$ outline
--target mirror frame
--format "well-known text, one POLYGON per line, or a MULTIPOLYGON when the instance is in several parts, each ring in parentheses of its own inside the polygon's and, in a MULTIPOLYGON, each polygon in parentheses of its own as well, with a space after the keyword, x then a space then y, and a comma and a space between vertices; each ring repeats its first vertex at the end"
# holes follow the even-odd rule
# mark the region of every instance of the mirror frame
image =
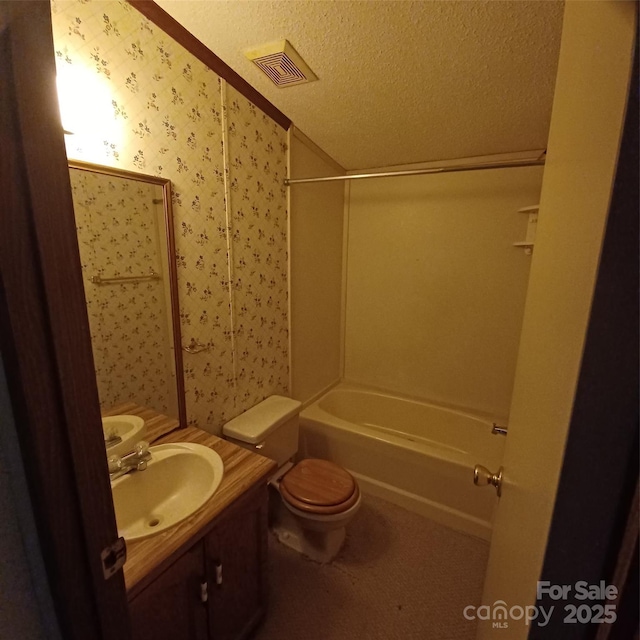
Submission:
POLYGON ((171 181, 165 178, 87 162, 68 159, 68 169, 75 169, 154 184, 162 188, 165 230, 167 244, 170 296, 173 338, 174 342, 174 359, 176 370, 176 385, 178 408, 178 420, 181 428, 185 428, 187 424, 184 374, 182 352, 182 340, 180 324, 180 312, 176 260, 175 239, 173 219, 171 181))

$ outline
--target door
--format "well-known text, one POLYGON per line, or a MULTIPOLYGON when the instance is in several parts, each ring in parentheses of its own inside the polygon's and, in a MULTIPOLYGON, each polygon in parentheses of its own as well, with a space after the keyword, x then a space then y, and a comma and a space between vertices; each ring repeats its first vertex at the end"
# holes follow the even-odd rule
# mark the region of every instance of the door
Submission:
POLYGON ((118 537, 100 426, 100 414, 83 290, 63 134, 56 101, 55 67, 49 2, 0 2, 0 346, 31 499, 36 523, 52 595, 62 635, 70 640, 125 640, 129 637, 127 605, 122 572, 116 572, 109 580, 104 578, 101 553, 118 537))
POLYGON ((248 636, 258 623, 266 611, 267 561, 267 487, 263 486, 229 507, 217 522, 215 528, 205 537, 205 553, 209 590, 209 619, 210 637, 214 640, 239 640, 248 636))
POLYGON ((516 607, 535 605, 537 582, 540 577, 578 379, 614 177, 628 92, 635 33, 636 3, 618 2, 566 2, 558 73, 540 207, 540 216, 530 278, 505 451, 502 496, 497 507, 483 597, 484 613, 468 608, 465 615, 479 617, 478 638, 527 638, 530 627, 516 607), (492 608, 499 600, 506 606, 507 612, 492 608))
POLYGON ((130 605, 133 640, 208 640, 207 620, 207 607, 204 595, 206 591, 206 579, 204 573, 203 543, 199 542, 172 564, 169 568, 138 595, 133 600, 130 605))

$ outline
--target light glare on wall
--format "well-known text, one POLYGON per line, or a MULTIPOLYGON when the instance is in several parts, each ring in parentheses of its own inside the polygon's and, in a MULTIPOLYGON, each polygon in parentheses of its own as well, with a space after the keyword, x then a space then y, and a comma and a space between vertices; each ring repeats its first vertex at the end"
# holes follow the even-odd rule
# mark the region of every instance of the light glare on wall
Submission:
POLYGON ((119 147, 122 139, 122 129, 119 122, 115 119, 112 103, 113 99, 108 81, 103 79, 90 69, 75 65, 64 64, 57 67, 57 85, 59 105, 63 129, 72 135, 66 135, 67 155, 95 161, 97 157, 104 155, 107 144, 119 147))

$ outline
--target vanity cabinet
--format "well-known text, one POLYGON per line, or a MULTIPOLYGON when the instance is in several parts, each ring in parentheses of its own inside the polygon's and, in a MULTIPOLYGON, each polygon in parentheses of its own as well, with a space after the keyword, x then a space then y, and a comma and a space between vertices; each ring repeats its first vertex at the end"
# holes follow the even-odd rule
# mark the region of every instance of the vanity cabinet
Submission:
POLYGON ((211 640, 234 640, 247 637, 255 627, 266 611, 267 581, 267 489, 265 485, 260 492, 262 496, 259 500, 252 500, 231 509, 228 514, 223 514, 213 530, 204 539, 205 562, 207 573, 211 577, 208 590, 209 598, 209 631, 211 640))
POLYGON ((132 627, 132 636, 134 640, 175 640, 179 638, 186 640, 207 640, 207 611, 200 598, 200 586, 204 576, 204 557, 202 543, 198 543, 177 560, 129 604, 132 627))
POLYGON ((237 640, 248 637, 265 613, 267 589, 267 487, 261 486, 240 498, 221 513, 204 532, 194 535, 197 542, 130 602, 133 640, 237 640))

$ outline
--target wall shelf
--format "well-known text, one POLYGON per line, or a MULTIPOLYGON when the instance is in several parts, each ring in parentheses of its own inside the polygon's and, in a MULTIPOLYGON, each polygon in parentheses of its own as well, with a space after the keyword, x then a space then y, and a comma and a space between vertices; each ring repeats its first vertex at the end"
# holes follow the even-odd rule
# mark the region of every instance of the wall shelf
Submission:
POLYGON ((534 205, 519 209, 518 212, 529 216, 525 241, 512 243, 514 247, 519 247, 524 249, 526 255, 531 255, 534 247, 538 215, 539 205, 534 205))

